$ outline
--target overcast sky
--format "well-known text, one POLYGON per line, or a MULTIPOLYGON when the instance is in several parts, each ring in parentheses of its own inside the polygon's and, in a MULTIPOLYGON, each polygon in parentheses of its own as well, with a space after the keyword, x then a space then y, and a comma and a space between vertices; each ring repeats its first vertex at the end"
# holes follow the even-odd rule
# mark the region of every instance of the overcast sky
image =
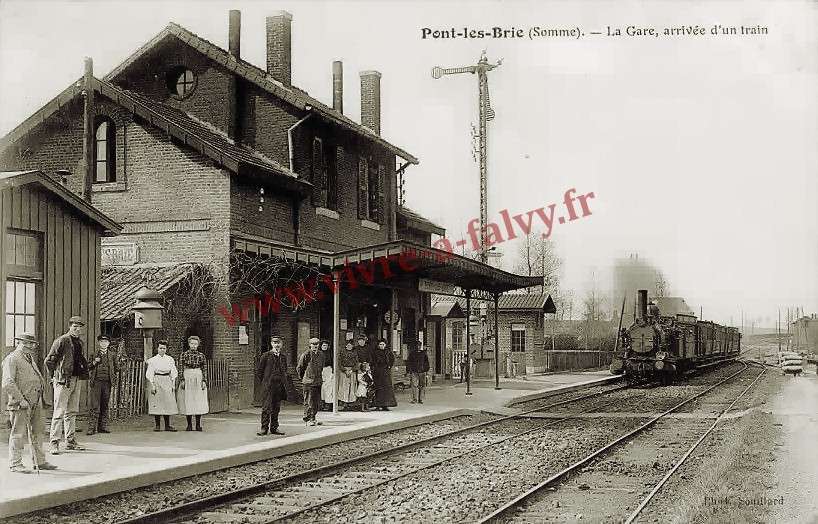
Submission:
MULTIPOLYGON (((580 297, 592 274, 603 289, 613 258, 635 252, 663 269, 672 290, 708 319, 740 325, 742 312, 773 326, 778 309, 801 305, 809 314, 818 308, 818 2, 510 2, 160 2, 41 2, 0 0, 0 133, 4 135, 83 74, 83 56, 93 57, 96 76, 102 77, 172 21, 226 49, 229 8, 242 10, 242 58, 265 68, 265 17, 278 9, 293 14, 293 83, 331 105, 331 61, 344 61, 346 115, 360 120, 359 71, 376 69, 382 73, 382 136, 420 158, 420 165, 408 168, 407 205, 446 228, 451 239, 460 239, 470 220, 479 217, 478 165, 472 159, 471 126, 477 122, 477 78, 471 74, 431 77, 431 68, 475 65, 484 49, 490 61, 503 63, 488 74, 495 119, 489 123, 489 221, 502 224, 501 209, 515 215, 556 203, 555 217, 568 216, 561 203, 566 189, 596 195, 587 202, 592 215, 554 226, 551 236, 565 262, 565 282, 580 297), (487 29, 522 29, 523 38, 423 38, 423 28, 446 30, 487 29), (528 38, 535 26, 548 29, 578 28, 582 37, 528 38), (656 29, 660 36, 606 36, 629 26, 656 29), (705 35, 664 36, 665 27, 689 31, 699 26, 705 35), (735 35, 710 34, 715 24, 738 29, 735 35), (767 35, 741 35, 741 27, 766 28, 767 35)), ((508 254, 500 260, 506 269, 513 265, 513 242, 497 246, 508 254)))

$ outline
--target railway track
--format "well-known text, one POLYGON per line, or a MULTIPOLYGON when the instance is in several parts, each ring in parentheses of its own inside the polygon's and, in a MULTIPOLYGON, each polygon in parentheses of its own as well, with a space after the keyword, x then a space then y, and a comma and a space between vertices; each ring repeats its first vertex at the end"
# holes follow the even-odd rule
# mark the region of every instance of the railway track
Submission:
POLYGON ((488 448, 510 440, 520 438, 581 414, 602 408, 619 401, 599 402, 545 423, 527 418, 531 415, 547 410, 602 397, 626 389, 626 386, 616 386, 522 411, 513 415, 471 426, 393 448, 369 456, 353 458, 288 476, 200 499, 122 521, 132 524, 177 521, 214 522, 276 522, 294 518, 347 497, 370 490, 454 460, 465 458, 479 450, 488 448))
POLYGON ((734 405, 763 376, 764 368, 757 375, 742 382, 733 382, 751 368, 745 363, 743 369, 657 415, 633 430, 619 437, 541 482, 480 520, 481 523, 510 522, 541 522, 568 517, 580 517, 592 522, 633 522, 667 482, 691 456, 696 448, 705 440, 734 405), (728 385, 738 391, 727 400, 709 401, 693 411, 710 410, 711 415, 699 413, 699 417, 669 419, 669 415, 675 413, 712 392, 728 385), (712 414, 715 405, 721 406, 716 415, 712 414))

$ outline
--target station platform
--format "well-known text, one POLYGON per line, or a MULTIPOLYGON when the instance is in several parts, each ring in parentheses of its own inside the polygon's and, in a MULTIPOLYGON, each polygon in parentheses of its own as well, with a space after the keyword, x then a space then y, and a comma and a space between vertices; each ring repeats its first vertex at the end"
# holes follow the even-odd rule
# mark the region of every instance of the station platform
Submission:
MULTIPOLYGON (((47 460, 57 466, 57 470, 23 474, 9 472, 7 439, 0 444, 0 517, 6 517, 234 466, 272 458, 347 440, 480 411, 503 413, 505 406, 519 400, 543 396, 559 391, 619 380, 607 371, 582 372, 527 375, 523 377, 500 379, 500 390, 495 389, 495 380, 478 379, 472 382, 471 395, 466 395, 466 384, 450 380, 440 381, 426 388, 424 404, 410 404, 411 391, 396 391, 398 406, 387 411, 358 411, 320 412, 316 417, 322 426, 306 426, 302 420, 303 407, 292 404, 282 404, 279 420, 283 436, 256 436, 260 426, 260 408, 247 409, 239 413, 220 413, 205 415, 202 419, 203 432, 185 432, 185 416, 171 416, 171 423, 179 432, 155 432, 153 417, 148 415, 113 422, 108 426, 112 433, 89 436, 79 431, 76 438, 86 449, 82 451, 64 451, 53 457, 45 447, 47 460)), ((30 468, 30 457, 26 449, 23 463, 30 468)))

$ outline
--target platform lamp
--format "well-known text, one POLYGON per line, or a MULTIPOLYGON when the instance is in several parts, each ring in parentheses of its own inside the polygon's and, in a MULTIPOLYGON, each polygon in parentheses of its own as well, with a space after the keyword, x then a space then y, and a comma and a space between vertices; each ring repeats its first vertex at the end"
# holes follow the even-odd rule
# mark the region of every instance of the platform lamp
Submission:
POLYGON ((144 352, 144 358, 147 360, 152 357, 153 347, 153 340, 154 330, 162 328, 162 311, 166 308, 160 303, 162 299, 162 295, 144 285, 135 295, 136 302, 132 309, 134 313, 134 326, 141 331, 143 340, 144 352))

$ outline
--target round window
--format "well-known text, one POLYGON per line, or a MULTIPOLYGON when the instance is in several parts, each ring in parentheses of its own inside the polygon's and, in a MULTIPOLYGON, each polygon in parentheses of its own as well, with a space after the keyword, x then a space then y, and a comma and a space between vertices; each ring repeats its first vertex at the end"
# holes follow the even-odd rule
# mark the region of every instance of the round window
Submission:
POLYGON ((178 67, 169 71, 167 77, 167 87, 174 96, 181 98, 189 96, 196 87, 197 79, 193 72, 184 67, 178 67))

